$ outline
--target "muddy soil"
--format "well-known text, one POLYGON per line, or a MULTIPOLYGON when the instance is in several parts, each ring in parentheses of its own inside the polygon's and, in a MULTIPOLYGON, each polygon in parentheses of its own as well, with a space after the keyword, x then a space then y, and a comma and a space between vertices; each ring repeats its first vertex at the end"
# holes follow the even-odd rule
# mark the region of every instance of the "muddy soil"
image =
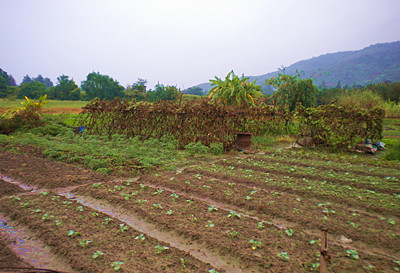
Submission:
POLYGON ((54 161, 39 157, 21 153, 15 153, 8 151, 0 151, 0 174, 5 174, 15 179, 24 181, 24 184, 29 185, 33 185, 48 189, 63 187, 67 187, 87 183, 106 181, 113 179, 108 176, 76 166, 54 161))
MULTIPOLYGON (((0 183, 0 212, 18 220, 51 247, 54 256, 64 256, 76 272, 115 272, 110 266, 111 262, 125 259, 126 267, 120 272, 136 272, 134 268, 142 272, 164 271, 169 272, 207 272, 214 267, 219 272, 302 272, 318 270, 317 260, 318 244, 310 243, 318 237, 318 228, 312 222, 333 225, 340 222, 348 222, 350 218, 339 218, 343 211, 365 217, 368 222, 383 216, 375 213, 399 212, 381 209, 377 204, 376 211, 368 210, 368 203, 359 205, 360 211, 353 212, 351 207, 356 201, 345 202, 344 197, 329 197, 337 210, 337 219, 321 221, 321 217, 326 216, 319 207, 318 202, 326 202, 327 197, 320 193, 310 193, 306 190, 294 190, 226 172, 211 172, 215 163, 204 163, 204 169, 189 168, 178 171, 144 176, 130 180, 117 178, 36 156, 33 149, 31 154, 16 154, 9 151, 0 151, 0 174, 4 179, 0 183), (79 230, 84 241, 89 238, 98 243, 83 247, 66 235, 71 230, 79 230), (129 243, 134 242, 141 232, 150 240, 146 242, 147 249, 140 249, 129 243), (96 248, 101 246, 108 255, 99 260, 90 258, 96 248), (159 253, 154 254, 154 244, 169 246, 167 258, 159 253), (290 262, 276 254, 290 252, 290 262), (242 217, 228 216, 234 208, 242 217), (103 224, 107 216, 114 220, 108 226, 103 224), (130 227, 127 231, 117 231, 126 224, 130 227), (296 229, 294 235, 287 235, 290 228, 296 229), (53 219, 61 219, 64 225, 60 226, 53 219), (308 206, 315 206, 318 210, 311 209, 306 212, 308 206), (304 200, 302 206, 297 205, 298 200, 304 200), (21 186, 30 185, 33 191, 21 186), (260 222, 265 226, 261 229, 257 227, 260 222), (209 210, 214 204, 218 210, 209 210), (253 248, 251 243, 261 243, 253 248), (141 259, 139 264, 134 259, 141 259), (210 258, 214 254, 214 260, 210 258)), ((377 233, 382 229, 382 241, 372 242, 377 236, 359 235, 366 230, 351 229, 347 234, 341 223, 333 229, 332 250, 333 264, 329 266, 336 272, 364 272, 367 267, 373 272, 390 272, 395 266, 394 260, 399 258, 397 243, 399 234, 397 224, 392 228, 387 222, 388 217, 377 221, 375 231, 372 224, 365 222, 365 228, 377 233), (352 259, 345 251, 350 249, 357 250, 362 258, 352 259), (393 237, 392 243, 385 237, 386 233, 393 237)), ((16 266, 22 264, 17 255, 7 261, 16 266)), ((224 167, 247 168, 238 164, 219 164, 224 167)), ((265 173, 264 168, 252 168, 253 172, 265 173)), ((276 177, 283 177, 285 173, 276 173, 276 177)), ((7 256, 10 249, 4 248, 4 252, 7 256)), ((229 155, 228 160, 236 157, 229 155)))

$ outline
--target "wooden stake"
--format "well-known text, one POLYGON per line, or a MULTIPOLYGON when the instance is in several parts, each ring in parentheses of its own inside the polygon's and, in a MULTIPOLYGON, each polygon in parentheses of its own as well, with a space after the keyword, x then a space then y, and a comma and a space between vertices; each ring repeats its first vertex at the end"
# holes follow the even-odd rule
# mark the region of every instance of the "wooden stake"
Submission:
POLYGON ((321 247, 320 254, 321 252, 320 261, 320 273, 326 273, 327 271, 327 264, 330 263, 330 259, 331 259, 330 255, 328 253, 328 242, 327 235, 328 229, 324 227, 322 227, 321 230, 321 247))

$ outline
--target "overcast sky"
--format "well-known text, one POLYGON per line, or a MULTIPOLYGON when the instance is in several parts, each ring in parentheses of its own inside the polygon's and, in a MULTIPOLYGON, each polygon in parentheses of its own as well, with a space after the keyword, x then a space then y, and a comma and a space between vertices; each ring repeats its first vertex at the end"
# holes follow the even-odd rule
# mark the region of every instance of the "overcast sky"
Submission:
POLYGON ((256 76, 275 71, 282 66, 288 66, 298 61, 323 54, 351 50, 358 50, 373 44, 400 40, 400 0, 190 0, 0 0, 0 68, 13 75, 19 85, 25 74, 35 78, 39 73, 55 82, 58 76, 65 74, 74 79, 79 86, 92 70, 112 77, 125 86, 134 83, 140 77, 148 80, 150 89, 158 83, 185 88, 208 81, 216 76, 224 77, 232 68, 236 74, 256 76))

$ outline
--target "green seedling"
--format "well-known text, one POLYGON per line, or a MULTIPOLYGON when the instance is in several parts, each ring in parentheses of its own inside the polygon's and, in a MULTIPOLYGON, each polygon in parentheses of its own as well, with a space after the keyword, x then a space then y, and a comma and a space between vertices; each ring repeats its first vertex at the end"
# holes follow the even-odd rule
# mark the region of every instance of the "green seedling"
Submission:
POLYGON ((55 200, 59 199, 59 196, 53 196, 51 199, 54 201, 55 200))
POLYGON ((215 207, 215 205, 211 205, 208 209, 209 212, 218 211, 218 208, 215 207))
POLYGON ((116 185, 115 187, 114 185, 114 189, 117 191, 121 191, 123 188, 123 186, 116 185))
POLYGON ((12 196, 10 196, 9 199, 14 199, 15 201, 19 201, 22 199, 20 197, 12 196))
POLYGON ((249 196, 246 196, 245 199, 247 200, 251 200, 253 198, 249 196))
POLYGON ((140 184, 141 189, 144 190, 148 189, 148 186, 143 184, 140 184))
POLYGON ((208 189, 210 189, 212 187, 208 185, 203 185, 203 188, 208 189))
POLYGON ((165 246, 156 245, 155 249, 157 250, 156 254, 160 254, 164 251, 169 249, 169 247, 165 246))
POLYGON ((99 216, 99 213, 95 212, 92 212, 91 215, 95 217, 99 216))
POLYGON ((76 211, 83 212, 83 210, 84 210, 82 206, 78 206, 76 209, 76 211))
POLYGON ((91 187, 98 188, 103 184, 101 183, 95 183, 91 185, 93 186, 91 187))
POLYGON ((41 212, 41 209, 36 209, 35 211, 34 209, 32 213, 37 213, 41 212))
POLYGON ((264 229, 265 227, 264 223, 262 222, 258 222, 257 224, 257 228, 260 229, 264 229))
POLYGON ((227 216, 228 218, 233 217, 231 218, 236 218, 240 219, 241 217, 241 215, 232 210, 231 210, 229 214, 227 216))
POLYGON ((349 223, 354 229, 358 229, 361 225, 362 224, 352 222, 349 223))
POLYGON ((63 223, 59 220, 55 220, 55 222, 57 226, 61 226, 62 224, 63 223))
POLYGON ((170 215, 174 212, 172 210, 168 210, 166 213, 168 215, 170 215))
POLYGON ((212 221, 208 220, 206 226, 207 227, 214 227, 214 225, 212 221))
POLYGON ((236 231, 231 230, 227 230, 226 233, 232 237, 237 237, 240 233, 236 231))
POLYGON ((146 239, 144 235, 142 234, 140 234, 134 238, 137 240, 141 240, 144 241, 146 239))
POLYGON ((262 245, 261 241, 256 241, 252 239, 251 240, 250 238, 249 243, 253 245, 250 247, 254 250, 256 250, 256 249, 261 247, 262 245))
POLYGON ((54 218, 54 216, 52 215, 50 215, 46 213, 46 215, 45 213, 42 217, 42 220, 50 220, 50 218, 54 218))
POLYGON ((359 260, 359 256, 357 251, 356 250, 352 250, 348 249, 350 250, 346 250, 346 256, 347 256, 354 259, 355 260, 359 260))
POLYGON ((195 178, 199 179, 200 181, 202 178, 200 174, 195 174, 195 176, 194 174, 195 178))
POLYGON ((153 208, 158 209, 162 209, 162 208, 161 204, 153 204, 153 208))
POLYGON ((91 244, 91 240, 82 240, 78 243, 80 243, 81 247, 83 247, 83 248, 88 246, 89 244, 90 242, 91 244))
POLYGON ((154 195, 159 195, 160 194, 165 190, 160 189, 156 190, 153 194, 154 195))
POLYGON ((228 184, 232 189, 235 185, 236 187, 236 183, 228 183, 228 184))
POLYGON ((80 232, 76 232, 73 230, 69 230, 67 234, 68 236, 73 238, 81 235, 81 233, 80 232))
POLYGON ((214 269, 210 269, 209 272, 210 273, 219 273, 214 269))
POLYGON ((187 180, 185 180, 186 185, 187 184, 191 184, 191 182, 187 180))
POLYGON ((120 232, 124 232, 127 231, 128 228, 125 224, 121 223, 120 226, 119 232, 120 230, 120 232))
POLYGON ((291 260, 290 259, 288 255, 287 252, 281 252, 276 255, 283 260, 287 261, 291 260))
POLYGON ((28 207, 30 203, 28 202, 24 202, 26 203, 21 203, 20 206, 26 208, 28 207))
POLYGON ((48 195, 48 192, 40 192, 41 195, 44 196, 48 195))
POLYGON ((73 203, 70 201, 63 201, 63 204, 66 205, 73 203))
POLYGON ((107 224, 112 221, 114 220, 111 218, 105 218, 105 221, 101 223, 103 224, 107 224))
POLYGON ((105 254, 101 251, 97 251, 93 253, 92 257, 93 259, 102 258, 102 256, 105 254))
POLYGON ((177 199, 178 197, 179 199, 179 195, 178 195, 174 193, 170 195, 172 196, 172 197, 177 199))
POLYGON ((290 237, 291 236, 292 236, 294 232, 293 229, 286 229, 285 231, 286 235, 290 237))
POLYGON ((122 265, 123 265, 123 262, 113 262, 111 265, 115 271, 119 271, 120 270, 122 265))

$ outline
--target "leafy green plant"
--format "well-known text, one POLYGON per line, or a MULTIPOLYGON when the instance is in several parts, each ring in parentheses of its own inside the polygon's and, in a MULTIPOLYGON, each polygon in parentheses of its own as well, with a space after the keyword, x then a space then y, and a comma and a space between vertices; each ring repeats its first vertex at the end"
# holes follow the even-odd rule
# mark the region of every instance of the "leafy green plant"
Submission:
POLYGON ((261 86, 255 83, 257 81, 250 82, 248 78, 244 76, 240 78, 232 71, 227 74, 224 81, 217 77, 216 76, 214 80, 210 80, 212 87, 208 93, 208 97, 215 101, 224 105, 234 105, 240 107, 247 107, 255 105, 255 100, 264 96, 261 92, 261 86))
POLYGON ((169 249, 169 247, 165 246, 156 245, 155 247, 156 251, 156 254, 160 254, 164 251, 169 249))
POLYGON ((143 234, 140 234, 136 236, 135 239, 138 240, 144 241, 146 238, 143 234))
POLYGON ((82 240, 78 243, 80 243, 81 247, 83 247, 83 248, 88 246, 91 242, 91 240, 82 240))
POLYGON ((347 257, 349 257, 355 260, 359 260, 359 256, 357 251, 355 250, 348 249, 347 251, 346 249, 346 253, 345 251, 347 257))
POLYGON ((113 262, 111 265, 115 271, 119 271, 121 268, 121 267, 124 263, 120 261, 121 262, 113 262))
POLYGON ((128 230, 128 227, 124 224, 122 223, 119 225, 120 227, 119 231, 122 232, 124 232, 128 230))
POLYGON ((240 219, 241 218, 241 214, 236 213, 235 211, 231 210, 229 214, 227 216, 229 219, 230 217, 240 219))
POLYGON ((287 236, 292 236, 294 233, 293 229, 285 229, 285 232, 287 236))
POLYGON ((255 241, 254 239, 250 239, 249 242, 252 246, 250 247, 254 250, 256 250, 256 249, 261 247, 262 245, 261 241, 255 241))
POLYGON ((93 259, 102 258, 104 254, 102 251, 95 251, 92 255, 92 257, 93 259))
POLYGON ((277 254, 278 257, 285 261, 289 261, 290 259, 288 254, 286 253, 288 252, 281 252, 277 254))
POLYGON ((74 237, 72 238, 80 236, 82 234, 79 232, 77 232, 73 230, 69 230, 67 234, 69 237, 74 237))
POLYGON ((191 155, 200 154, 205 154, 209 152, 210 148, 204 145, 199 141, 199 142, 194 143, 190 143, 188 144, 184 147, 187 152, 191 155))

